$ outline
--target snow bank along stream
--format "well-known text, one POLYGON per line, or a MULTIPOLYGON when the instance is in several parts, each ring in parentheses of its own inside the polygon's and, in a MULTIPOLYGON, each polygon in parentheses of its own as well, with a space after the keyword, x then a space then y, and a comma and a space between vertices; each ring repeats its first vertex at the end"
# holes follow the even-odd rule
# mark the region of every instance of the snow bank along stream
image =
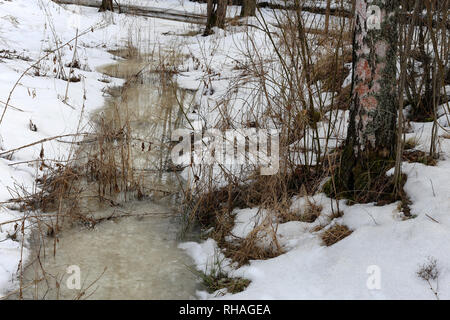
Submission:
MULTIPOLYGON (((178 103, 188 103, 189 93, 172 87, 164 87, 160 74, 147 70, 148 64, 136 59, 118 61, 118 64, 103 66, 100 71, 108 76, 129 79, 141 70, 138 81, 129 81, 132 85, 126 85, 121 93, 108 98, 104 109, 99 110, 93 121, 100 116, 107 121, 117 116, 117 109, 120 117, 128 117, 132 132, 137 141, 132 148, 133 165, 140 174, 145 192, 152 195, 151 200, 137 201, 128 195, 121 193, 114 199, 121 206, 112 206, 93 200, 86 200, 84 204, 95 218, 108 218, 112 215, 131 215, 127 217, 105 219, 92 229, 78 224, 62 231, 56 240, 49 237, 42 239, 38 231, 33 238, 33 254, 23 276, 23 299, 71 299, 75 298, 106 299, 193 299, 199 286, 198 282, 187 266, 193 263, 183 250, 178 248, 182 226, 181 214, 174 208, 177 204, 176 196, 179 186, 174 172, 165 170, 168 149, 154 147, 170 138, 170 130, 181 121, 178 103), (79 269, 81 277, 81 289, 76 289, 77 284, 72 272, 79 269)), ((197 236, 192 232, 183 237, 193 239, 197 236)))

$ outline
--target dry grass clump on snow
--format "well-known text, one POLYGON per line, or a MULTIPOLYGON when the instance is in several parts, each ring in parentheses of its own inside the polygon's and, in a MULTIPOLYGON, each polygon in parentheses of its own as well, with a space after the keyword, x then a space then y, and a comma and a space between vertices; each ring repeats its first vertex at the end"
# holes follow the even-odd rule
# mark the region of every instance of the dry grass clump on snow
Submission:
POLYGON ((321 235, 323 242, 326 246, 330 246, 338 242, 351 234, 353 231, 348 228, 348 227, 344 225, 337 224, 332 227, 324 231, 321 235))

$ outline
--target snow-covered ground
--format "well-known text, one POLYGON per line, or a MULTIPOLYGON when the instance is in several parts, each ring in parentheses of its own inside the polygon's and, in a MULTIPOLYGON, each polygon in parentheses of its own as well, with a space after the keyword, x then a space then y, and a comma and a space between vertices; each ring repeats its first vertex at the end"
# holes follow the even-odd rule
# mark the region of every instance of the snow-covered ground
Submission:
MULTIPOLYGON (((47 161, 67 159, 72 150, 69 144, 54 140, 37 144, 10 154, 1 153, 42 139, 91 130, 89 123, 89 113, 101 107, 104 101, 102 90, 107 86, 121 83, 120 79, 109 79, 109 83, 104 82, 105 77, 96 71, 97 66, 115 61, 107 50, 133 44, 143 51, 159 46, 169 50, 177 50, 187 57, 176 78, 181 87, 197 91, 197 112, 187 116, 212 127, 220 118, 222 110, 217 107, 219 101, 229 100, 230 118, 241 123, 259 116, 260 110, 245 102, 257 85, 255 81, 235 82, 236 77, 244 78, 238 63, 245 63, 250 38, 261 56, 272 55, 263 33, 254 28, 230 27, 227 31, 217 30, 213 36, 203 37, 199 34, 186 37, 179 35, 201 30, 199 26, 158 19, 148 19, 108 13, 99 13, 94 8, 62 7, 48 0, 0 0, 0 113, 3 113, 10 91, 19 79, 0 126, 0 203, 16 196, 15 190, 23 187, 30 192, 36 189, 35 179, 41 173, 37 165, 27 162, 39 159, 42 148, 47 161), (82 67, 74 71, 83 81, 69 84, 69 98, 65 99, 67 82, 56 78, 60 58, 64 66, 73 60, 75 40, 55 53, 48 53, 76 36, 76 26, 82 34, 77 43, 77 57, 82 67), (21 74, 36 62, 40 69, 32 68, 21 78, 21 74), (37 131, 30 131, 30 121, 37 126, 37 131), (229 97, 231 87, 236 94, 229 97)), ((292 201, 292 211, 300 214, 310 200, 324 208, 315 223, 293 221, 277 225, 277 238, 286 253, 272 259, 254 261, 237 269, 224 258, 224 268, 232 275, 251 279, 249 287, 241 293, 220 295, 198 292, 199 298, 256 299, 435 299, 434 295, 425 281, 417 277, 416 273, 429 257, 436 259, 439 275, 437 289, 440 299, 450 299, 450 139, 444 137, 449 124, 442 116, 440 122, 444 127, 438 130, 441 159, 436 166, 430 167, 417 163, 404 163, 403 168, 408 177, 405 189, 412 201, 411 213, 416 218, 404 220, 397 203, 384 206, 369 204, 346 205, 344 200, 338 203, 343 216, 325 224, 337 204, 320 192, 307 200, 299 196, 292 201), (315 227, 323 223, 329 229, 335 224, 344 224, 353 231, 349 236, 329 247, 323 245, 315 227)), ((24 242, 20 234, 14 240, 15 224, 5 222, 18 219, 19 228, 24 214, 0 204, 0 296, 17 287, 17 273, 21 256, 27 257, 26 227, 24 242)), ((209 239, 201 243, 189 242, 181 245, 194 259, 198 270, 203 271, 221 255, 214 240, 209 239)), ((235 226, 231 233, 237 237, 244 237, 271 214, 258 208, 235 209, 235 226)), ((205 5, 184 0, 126 0, 125 2, 197 13, 205 13, 205 5)), ((406 136, 416 138, 419 150, 428 151, 432 124, 412 123, 412 130, 406 136)), ((344 125, 335 134, 341 138, 346 134, 344 125)), ((228 15, 233 16, 239 9, 231 7, 228 15)), ((271 20, 269 11, 263 9, 266 19, 271 20)), ((68 136, 59 140, 70 141, 75 138, 68 136)), ((251 18, 248 23, 258 24, 257 19, 251 18)), ((348 117, 348 112, 342 112, 343 120, 348 117)), ((437 283, 432 281, 433 289, 437 283)))
MULTIPOLYGON (((378 207, 375 203, 348 206, 344 200, 339 201, 339 208, 344 215, 329 222, 333 207, 336 212, 336 201, 321 193, 309 198, 294 198, 291 209, 293 213, 301 214, 309 200, 324 208, 315 223, 292 221, 286 223, 276 224, 277 238, 285 253, 275 258, 264 260, 252 260, 249 265, 238 268, 221 254, 214 240, 209 239, 201 243, 188 242, 181 245, 195 260, 199 271, 211 270, 218 261, 222 261, 223 267, 232 277, 241 277, 252 280, 249 287, 242 292, 235 294, 219 291, 212 294, 199 292, 200 298, 239 299, 436 299, 435 290, 440 299, 450 299, 450 143, 448 115, 448 105, 442 105, 442 110, 447 108, 447 115, 442 114, 438 122, 443 126, 438 129, 438 146, 440 158, 436 166, 426 166, 420 163, 403 163, 403 172, 409 177, 404 188, 412 203, 410 207, 414 219, 405 219, 398 203, 378 207), (329 247, 323 244, 319 234, 337 224, 347 225, 352 231, 349 236, 329 247), (417 273, 423 265, 429 265, 430 261, 435 261, 439 275, 436 280, 430 280, 433 291, 426 281, 418 277, 417 273), (324 229, 314 231, 320 225, 325 225, 324 229)), ((267 212, 258 208, 235 209, 235 226, 231 233, 237 237, 244 238, 256 226, 266 220, 267 212)), ((406 135, 407 139, 413 138, 417 143, 416 149, 429 153, 431 139, 432 123, 411 123, 411 129, 406 135)), ((262 245, 271 245, 270 239, 264 239, 262 245)), ((346 126, 338 133, 345 137, 346 126)), ((219 81, 212 81, 212 85, 221 86, 219 81)))
MULTIPOLYGON (((437 279, 429 282, 441 299, 450 299, 450 149, 448 113, 448 105, 442 105, 441 110, 447 109, 447 115, 440 114, 439 123, 443 126, 438 129, 438 148, 441 156, 436 166, 428 166, 418 163, 403 163, 403 172, 409 176, 404 189, 412 202, 410 208, 414 219, 405 219, 398 203, 382 206, 371 204, 346 205, 345 201, 339 201, 339 208, 344 215, 329 223, 332 213, 331 204, 336 208, 336 202, 319 193, 308 200, 323 207, 321 215, 314 223, 293 221, 276 225, 278 241, 286 253, 272 259, 251 261, 249 265, 238 268, 221 254, 214 240, 209 239, 202 243, 185 243, 180 245, 195 259, 199 271, 212 270, 218 261, 222 261, 223 267, 232 276, 250 279, 251 283, 245 291, 237 294, 230 294, 225 291, 212 293, 199 292, 200 298, 249 299, 436 299, 435 295, 426 281, 418 277, 417 273, 421 267, 435 260, 439 275, 437 279), (349 236, 329 247, 323 245, 319 234, 337 224, 347 225, 352 231, 349 236), (319 225, 326 225, 320 232, 313 229, 319 225)), ((235 61, 243 58, 248 40, 246 33, 235 30, 214 35, 211 39, 200 39, 199 43, 189 46, 190 53, 198 57, 207 57, 208 68, 212 70, 208 87, 214 88, 213 93, 204 95, 199 102, 199 119, 207 123, 213 123, 220 117, 216 103, 226 96, 227 88, 235 88, 232 80, 236 74, 235 61)), ((257 225, 264 222, 269 213, 259 208, 235 209, 235 226, 232 232, 233 236, 243 238, 257 225)), ((231 118, 239 123, 255 110, 244 103, 253 88, 251 82, 239 87, 239 93, 232 99, 231 118)), ((405 138, 413 138, 417 143, 416 149, 426 152, 430 150, 432 123, 411 123, 411 129, 405 138)), ((205 70, 201 70, 182 73, 178 82, 187 87, 200 87, 204 93, 206 88, 201 82, 205 70), (196 73, 200 82, 193 84, 191 75, 196 73)), ((269 54, 263 44, 266 39, 260 32, 252 29, 249 34, 262 56, 269 54)), ((306 198, 294 198, 291 212, 301 213, 307 203, 306 198)), ((346 125, 336 132, 340 139, 345 138, 346 125)), ((319 130, 326 131, 326 124, 320 124, 319 130)), ((270 239, 266 239, 262 245, 270 245, 270 239)), ((338 117, 349 117, 347 111, 338 117)))

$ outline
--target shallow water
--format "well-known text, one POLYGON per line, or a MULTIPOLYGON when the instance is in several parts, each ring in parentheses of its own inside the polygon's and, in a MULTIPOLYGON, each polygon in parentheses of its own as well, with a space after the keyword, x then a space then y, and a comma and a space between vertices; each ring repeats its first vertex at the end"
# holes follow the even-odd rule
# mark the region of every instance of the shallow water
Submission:
MULTIPOLYGON (((91 200, 82 202, 92 217, 105 219, 91 228, 78 224, 64 230, 55 238, 43 237, 36 227, 32 244, 34 250, 34 257, 23 273, 23 298, 28 299, 193 299, 200 286, 198 281, 188 268, 192 261, 178 246, 183 226, 181 215, 176 209, 177 204, 176 193, 179 188, 173 172, 166 172, 168 150, 167 143, 171 128, 180 123, 178 103, 187 103, 183 92, 178 91, 172 86, 167 86, 156 73, 143 72, 137 81, 133 81, 126 85, 126 89, 108 99, 104 109, 92 117, 95 122, 98 115, 113 122, 126 116, 129 120, 133 136, 136 140, 131 149, 133 166, 151 200, 137 201, 119 192, 113 199, 121 205, 110 206, 91 200), (66 272, 69 265, 80 269, 81 288, 77 288, 71 273, 66 272), (165 189, 167 192, 158 193, 155 189, 165 189)), ((129 78, 146 65, 141 61, 128 61, 103 67, 100 71, 115 77, 129 78)), ((187 233, 184 237, 195 239, 196 233, 187 233)))
MULTIPOLYGON (((121 214, 125 212, 135 215, 146 215, 142 217, 134 216, 107 220, 97 225, 94 230, 81 227, 73 227, 62 232, 58 239, 56 255, 53 257, 53 239, 49 239, 41 256, 47 280, 41 281, 36 289, 34 285, 24 292, 24 298, 55 299, 195 299, 195 291, 200 288, 194 276, 186 266, 192 263, 182 250, 177 248, 180 223, 176 214, 167 211, 167 207, 147 202, 129 202, 119 209, 121 214), (80 267, 81 285, 80 290, 70 288, 71 274, 66 272, 67 268, 73 265, 80 267), (57 289, 56 282, 60 282, 60 290, 57 289), (84 290, 85 294, 79 296, 84 290)), ((42 278, 43 274, 38 263, 34 263, 24 274, 26 283, 30 280, 42 278)), ((112 208, 104 215, 111 216, 112 208)))

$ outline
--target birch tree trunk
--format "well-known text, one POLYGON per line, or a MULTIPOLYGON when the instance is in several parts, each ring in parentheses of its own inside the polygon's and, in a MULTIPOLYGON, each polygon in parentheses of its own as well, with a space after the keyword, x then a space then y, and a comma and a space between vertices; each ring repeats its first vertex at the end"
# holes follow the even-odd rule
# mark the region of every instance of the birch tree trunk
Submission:
POLYGON ((339 171, 335 177, 335 186, 337 193, 344 192, 348 197, 357 193, 371 192, 377 180, 381 175, 385 176, 385 168, 391 164, 395 153, 397 108, 397 91, 396 72, 397 50, 397 13, 398 0, 356 0, 355 27, 353 45, 353 62, 352 103, 350 109, 350 118, 346 141, 339 171))

